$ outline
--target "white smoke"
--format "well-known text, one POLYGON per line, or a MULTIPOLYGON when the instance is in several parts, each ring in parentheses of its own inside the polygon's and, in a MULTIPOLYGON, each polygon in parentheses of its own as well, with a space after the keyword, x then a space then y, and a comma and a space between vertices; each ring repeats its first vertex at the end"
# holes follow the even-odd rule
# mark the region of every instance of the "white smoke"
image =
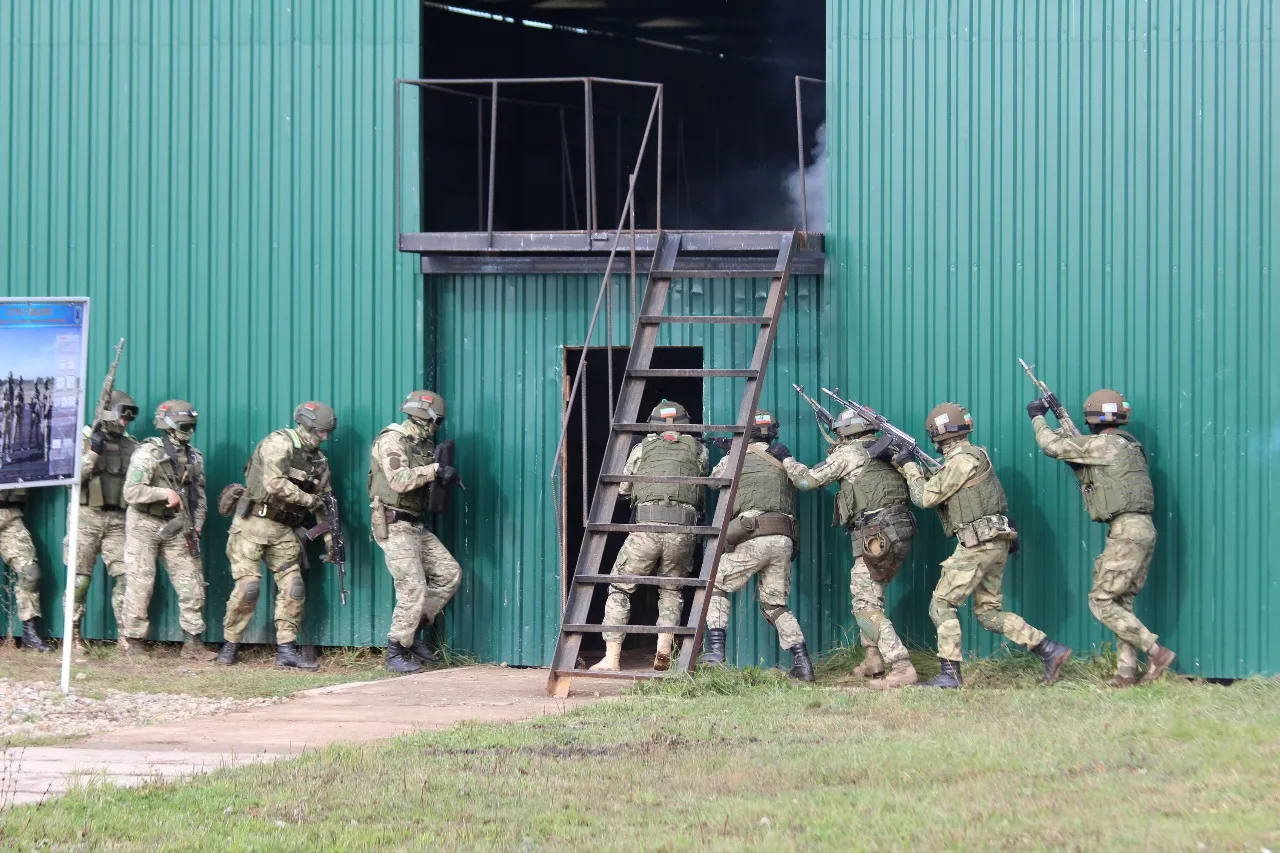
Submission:
MULTIPOLYGON (((810 231, 824 231, 826 226, 826 130, 824 122, 815 132, 815 144, 810 153, 814 162, 804 170, 804 192, 807 210, 807 226, 810 231)), ((799 169, 792 169, 784 179, 784 186, 789 199, 789 210, 792 221, 796 227, 800 227, 802 206, 801 175, 799 169)))

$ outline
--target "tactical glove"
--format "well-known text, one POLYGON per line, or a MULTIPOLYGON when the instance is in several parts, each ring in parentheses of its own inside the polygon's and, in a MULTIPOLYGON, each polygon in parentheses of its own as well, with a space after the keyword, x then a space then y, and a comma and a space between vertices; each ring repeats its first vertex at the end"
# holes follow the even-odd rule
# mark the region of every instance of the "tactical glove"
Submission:
POLYGON ((896 449, 891 463, 897 468, 901 468, 914 459, 913 455, 910 447, 905 446, 896 449))
POLYGON ((456 467, 441 465, 436 468, 435 482, 439 483, 446 486, 454 484, 458 481, 458 475, 456 467))
POLYGON ((792 454, 785 444, 775 441, 767 449, 768 454, 779 461, 785 461, 785 459, 792 457, 792 454))
POLYGON ((91 434, 89 440, 89 447, 92 452, 99 455, 104 450, 107 437, 105 432, 100 429, 94 429, 91 434))
POLYGON ((1047 397, 1040 397, 1028 403, 1026 409, 1029 417, 1033 419, 1037 417, 1042 417, 1049 411, 1050 407, 1047 397))

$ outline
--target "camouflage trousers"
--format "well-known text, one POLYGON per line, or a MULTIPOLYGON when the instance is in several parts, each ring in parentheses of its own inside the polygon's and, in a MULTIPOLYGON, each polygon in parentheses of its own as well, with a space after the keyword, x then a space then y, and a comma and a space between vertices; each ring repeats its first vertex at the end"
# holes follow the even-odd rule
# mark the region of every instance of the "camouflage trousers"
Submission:
POLYGON ((236 517, 232 524, 226 550, 234 585, 228 601, 224 622, 224 637, 231 642, 240 642, 256 608, 261 591, 261 563, 265 561, 275 580, 276 592, 274 615, 277 644, 296 641, 305 602, 305 586, 301 568, 302 547, 297 535, 288 527, 272 520, 255 516, 244 518, 236 517))
POLYGON ((461 567, 435 535, 417 525, 402 520, 389 524, 387 539, 377 543, 383 549, 388 569, 392 577, 396 596, 388 637, 406 647, 412 644, 422 621, 433 622, 454 594, 461 581, 461 567))
POLYGON ((1109 527, 1105 548, 1095 560, 1093 574, 1093 585, 1089 595, 1090 610, 1101 623, 1116 634, 1119 675, 1134 676, 1138 671, 1138 652, 1150 649, 1159 639, 1133 613, 1134 599, 1144 586, 1156 542, 1156 532, 1151 517, 1145 514, 1123 514, 1113 519, 1109 527))
MULTIPOLYGON (((81 620, 85 611, 85 603, 97 557, 101 554, 108 576, 113 579, 112 606, 119 636, 125 636, 127 621, 124 603, 126 583, 125 542, 126 514, 124 510, 109 508, 98 508, 82 504, 79 508, 74 619, 81 620)), ((70 543, 64 536, 63 549, 64 564, 69 564, 67 549, 70 543)))
POLYGON ((0 507, 0 559, 4 562, 9 574, 8 582, 14 587, 19 619, 23 622, 40 617, 39 587, 40 571, 32 539, 24 521, 22 509, 0 507))
POLYGON ((864 648, 877 648, 887 667, 909 659, 908 651, 898 636, 894 627, 884 610, 884 585, 872 579, 868 565, 855 544, 854 550, 856 555, 850 577, 850 590, 853 615, 859 629, 861 641, 864 648))
MULTIPOLYGON (((614 575, 660 576, 677 578, 688 577, 692 571, 692 563, 696 540, 693 534, 635 532, 628 535, 611 570, 614 575)), ((637 585, 628 583, 610 584, 603 625, 625 625, 629 622, 631 598, 637 585)), ((683 600, 679 586, 660 583, 658 590, 658 615, 656 625, 664 627, 674 627, 680 623, 683 600)), ((622 641, 625 635, 619 632, 603 633, 605 643, 622 641)))
POLYGON ((1031 626, 1017 614, 1003 609, 1002 579, 1010 545, 1009 541, 999 540, 968 547, 958 544, 952 556, 942 563, 941 575, 931 598, 929 614, 937 629, 938 657, 945 660, 962 661, 961 629, 957 609, 972 594, 974 615, 983 627, 1029 649, 1038 645, 1047 635, 1031 626))
POLYGON ((126 574, 124 604, 127 638, 145 639, 149 632, 149 608, 155 583, 157 558, 161 560, 177 595, 181 628, 185 633, 202 634, 205 626, 202 612, 205 600, 205 584, 201 561, 190 553, 183 536, 179 534, 163 542, 158 534, 167 521, 131 508, 126 513, 125 554, 126 574))
POLYGON ((780 647, 789 649, 806 641, 798 622, 788 606, 791 577, 790 573, 792 542, 788 536, 774 535, 754 538, 741 543, 734 551, 723 554, 718 565, 716 581, 709 605, 706 627, 723 629, 729 626, 731 608, 728 595, 742 589, 750 578, 758 574, 758 594, 760 610, 765 619, 777 629, 780 647))

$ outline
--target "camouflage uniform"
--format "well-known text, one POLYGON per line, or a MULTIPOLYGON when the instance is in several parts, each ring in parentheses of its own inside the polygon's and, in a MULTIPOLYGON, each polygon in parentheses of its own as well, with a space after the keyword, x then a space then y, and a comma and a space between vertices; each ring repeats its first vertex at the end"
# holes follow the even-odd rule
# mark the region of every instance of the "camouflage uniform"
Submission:
POLYGON ((380 499, 387 514, 386 537, 378 540, 379 525, 374 523, 375 539, 384 552, 388 569, 393 579, 396 600, 388 637, 407 648, 414 644, 416 634, 422 623, 432 623, 454 594, 461 581, 461 567, 435 535, 423 527, 421 516, 425 508, 427 486, 435 480, 434 444, 424 429, 409 421, 403 424, 392 424, 381 432, 372 446, 369 485, 370 497, 380 499))
POLYGON ((25 489, 0 490, 0 558, 8 569, 11 582, 15 589, 15 597, 20 621, 26 622, 41 617, 39 590, 40 572, 32 539, 24 521, 23 508, 27 498, 25 489))
POLYGON ((261 441, 250 458, 246 496, 251 500, 250 515, 233 519, 226 550, 235 584, 227 604, 224 629, 227 642, 239 643, 255 609, 260 593, 262 560, 267 563, 277 586, 274 617, 278 645, 295 643, 305 602, 305 588, 302 572, 302 546, 295 531, 322 506, 321 495, 331 490, 328 460, 320 450, 306 451, 295 428, 276 430, 261 441))
POLYGON ((931 599, 929 613, 937 629, 938 657, 946 661, 962 660, 961 627, 956 609, 972 595, 974 615, 983 627, 1031 650, 1047 639, 1045 633, 1025 622, 1019 615, 1003 609, 1002 578, 1011 543, 1017 534, 985 520, 1003 517, 1008 505, 986 450, 972 445, 966 437, 949 438, 943 449, 944 468, 927 478, 914 461, 904 465, 902 471, 908 482, 912 502, 923 508, 938 508, 948 535, 961 538, 952 556, 942 563, 942 572, 931 599))
MULTIPOLYGON (((128 466, 140 443, 127 433, 109 433, 102 454, 96 453, 89 447, 92 428, 86 426, 83 430, 81 476, 82 484, 78 526, 74 620, 78 625, 84 614, 86 599, 97 557, 101 554, 108 576, 113 579, 112 606, 119 636, 126 636, 127 619, 124 605, 126 580, 125 545, 126 517, 124 491, 128 466)), ((64 537, 63 550, 64 564, 69 564, 67 549, 70 541, 64 537)))
MULTIPOLYGON (((710 629, 725 629, 729 624, 731 609, 728 594, 741 590, 753 576, 759 574, 758 595, 762 615, 777 630, 780 647, 787 651, 806 641, 796 618, 788 606, 790 588, 793 541, 786 535, 766 535, 749 539, 723 554, 718 565, 715 585, 709 605, 706 627, 710 629)), ((765 442, 751 442, 739 485, 738 500, 735 505, 735 517, 756 518, 765 512, 757 509, 742 510, 744 489, 748 488, 749 465, 783 466, 767 454, 769 444, 765 442)), ((728 461, 727 455, 714 468, 711 477, 725 477, 728 461)), ((781 513, 794 520, 794 489, 788 488, 790 501, 781 513)), ((785 482, 785 473, 780 471, 785 482)))
POLYGON ((1093 520, 1110 525, 1104 550, 1095 560, 1089 602, 1091 613, 1117 636, 1118 675, 1135 679, 1138 673, 1138 650, 1147 651, 1157 645, 1158 639, 1133 613, 1134 600, 1144 585, 1156 542, 1156 533, 1151 517, 1154 501, 1144 453, 1135 439, 1121 431, 1075 436, 1052 430, 1042 415, 1032 419, 1037 443, 1047 456, 1070 464, 1081 482, 1085 503, 1093 520))
MULTIPOLYGON (((628 535, 611 570, 614 575, 651 575, 655 573, 662 577, 686 577, 691 574, 696 538, 693 534, 633 532, 628 535)), ((624 468, 624 475, 641 475, 657 473, 646 463, 645 452, 676 444, 686 447, 686 455, 692 459, 687 476, 705 476, 709 465, 707 449, 690 436, 674 433, 650 434, 631 450, 624 468)), ((702 486, 665 486, 643 488, 625 481, 620 487, 620 494, 638 496, 637 507, 681 507, 696 511, 702 502, 702 486), (665 490, 675 496, 667 501, 655 495, 665 490)), ((603 625, 626 625, 630 617, 630 603, 636 584, 616 583, 610 585, 603 625)), ((658 588, 658 626, 675 626, 679 624, 683 602, 679 586, 662 584, 658 588)), ((621 643, 625 634, 613 632, 603 634, 605 642, 621 643)))
POLYGON ((126 637, 145 640, 149 631, 149 607, 155 582, 157 557, 161 558, 178 598, 180 626, 185 634, 196 635, 203 633, 205 625, 202 613, 205 597, 205 582, 200 558, 191 554, 180 527, 173 535, 162 539, 162 528, 187 511, 184 506, 169 508, 165 499, 169 490, 177 491, 187 502, 188 486, 192 486, 195 502, 191 524, 198 538, 203 526, 207 508, 202 454, 190 445, 174 444, 175 456, 171 459, 165 448, 166 437, 151 437, 139 444, 130 461, 123 496, 127 503, 124 557, 127 575, 124 602, 126 637))
MULTIPOLYGON (((850 589, 853 615, 858 626, 863 648, 874 648, 879 651, 885 665, 889 667, 909 659, 908 652, 884 610, 884 582, 873 579, 860 533, 853 530, 855 520, 853 508, 841 512, 841 505, 850 501, 846 493, 853 493, 860 477, 869 479, 886 473, 901 483, 901 477, 886 463, 871 458, 862 439, 851 439, 833 445, 826 460, 811 469, 792 458, 785 460, 786 470, 798 488, 804 490, 820 488, 834 482, 841 482, 841 496, 837 503, 838 523, 850 529, 854 561, 850 576, 850 589)), ((894 543, 881 561, 884 565, 877 575, 891 579, 908 553, 908 541, 894 543)), ((885 505, 867 508, 874 513, 879 513, 885 505)), ((902 490, 905 499, 905 486, 902 490)))

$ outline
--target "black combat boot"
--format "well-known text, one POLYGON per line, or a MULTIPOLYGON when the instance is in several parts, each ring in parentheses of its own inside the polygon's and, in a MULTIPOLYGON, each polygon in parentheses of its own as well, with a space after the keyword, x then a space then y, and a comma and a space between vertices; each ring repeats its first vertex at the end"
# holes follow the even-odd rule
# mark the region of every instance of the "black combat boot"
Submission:
POLYGON ((389 640, 386 651, 385 664, 387 671, 399 674, 414 674, 422 671, 423 667, 414 657, 411 649, 407 649, 395 640, 389 640))
POLYGON ((307 659, 301 652, 295 642, 279 643, 277 649, 276 668, 294 668, 311 671, 318 670, 318 664, 307 659))
POLYGON ((1031 650, 1043 660, 1044 669, 1043 684, 1050 685, 1057 679, 1062 666, 1072 655, 1072 649, 1062 644, 1047 638, 1031 650))
POLYGON ((22 649, 26 651, 45 652, 49 652, 53 650, 45 644, 36 631, 36 619, 32 619, 23 621, 22 625, 23 629, 22 633, 21 642, 22 649))
POLYGON ((238 643, 225 640, 216 658, 215 663, 229 666, 238 663, 238 643))
POLYGON ((415 633, 412 645, 407 650, 411 655, 424 663, 435 664, 441 662, 438 653, 430 648, 425 641, 425 636, 430 624, 424 620, 419 627, 419 631, 415 633))
POLYGON ((941 668, 939 674, 918 686, 948 689, 957 689, 962 686, 961 667, 960 662, 940 659, 941 668))
POLYGON ((708 628, 706 634, 704 648, 700 661, 704 666, 717 666, 725 664, 726 654, 726 629, 720 628, 708 628))
POLYGON ((789 677, 808 682, 814 682, 814 674, 812 664, 808 654, 806 644, 802 642, 788 649, 793 656, 793 665, 788 673, 789 677))

